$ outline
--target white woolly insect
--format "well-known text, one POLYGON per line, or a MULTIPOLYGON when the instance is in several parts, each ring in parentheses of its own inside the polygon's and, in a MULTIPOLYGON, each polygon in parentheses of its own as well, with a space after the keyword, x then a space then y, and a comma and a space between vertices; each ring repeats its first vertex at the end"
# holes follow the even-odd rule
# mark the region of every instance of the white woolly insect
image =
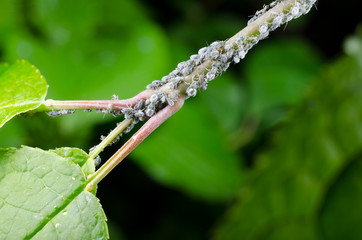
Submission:
POLYGON ((195 88, 193 88, 189 87, 188 89, 187 87, 186 93, 188 97, 195 97, 197 93, 197 89, 195 88))
POLYGON ((261 25, 259 29, 259 33, 261 34, 265 34, 268 30, 268 24, 267 23, 262 25, 261 25))
POLYGON ((95 166, 99 166, 101 162, 101 159, 99 155, 97 155, 97 156, 94 160, 94 162, 95 166))
POLYGON ((62 110, 55 110, 48 112, 47 113, 48 116, 53 117, 58 117, 62 115, 72 114, 76 111, 74 110, 64 109, 62 110))
POLYGON ((150 102, 152 103, 156 103, 158 100, 158 94, 154 93, 156 94, 153 94, 150 98, 150 102))

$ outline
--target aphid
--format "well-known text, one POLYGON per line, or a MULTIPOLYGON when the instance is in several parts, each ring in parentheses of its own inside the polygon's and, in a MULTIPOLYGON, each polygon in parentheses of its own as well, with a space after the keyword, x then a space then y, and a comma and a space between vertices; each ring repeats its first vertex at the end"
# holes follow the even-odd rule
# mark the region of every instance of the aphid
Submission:
POLYGON ((53 117, 57 117, 63 115, 72 114, 76 111, 74 110, 62 109, 64 110, 54 110, 50 112, 47 112, 47 115, 53 117))
POLYGON ((134 114, 134 109, 132 108, 125 108, 120 111, 124 114, 125 119, 132 119, 134 114))
POLYGON ((217 50, 213 50, 210 54, 210 58, 212 59, 216 59, 219 55, 219 51, 217 50))
POLYGON ((178 69, 180 70, 186 67, 187 65, 187 63, 185 62, 180 62, 177 66, 178 69))
POLYGON ((169 106, 173 106, 174 104, 174 102, 171 98, 167 97, 166 98, 167 103, 169 106))
POLYGON ((156 103, 158 100, 158 94, 154 93, 156 94, 153 94, 150 98, 150 102, 152 103, 156 103))
POLYGON ((187 96, 190 97, 195 97, 197 93, 197 89, 195 88, 188 87, 186 91, 187 96))
POLYGON ((110 142, 109 145, 113 145, 117 143, 120 139, 122 135, 122 133, 118 135, 117 136, 117 137, 110 142))
POLYGON ((190 56, 191 61, 192 60, 195 60, 199 58, 199 55, 198 54, 194 54, 190 56))
POLYGON ((114 94, 112 96, 112 100, 119 100, 118 96, 114 94))
POLYGON ((240 50, 238 53, 238 55, 240 59, 244 59, 247 52, 243 50, 240 50))
POLYGON ((221 61, 215 61, 212 63, 212 67, 221 67, 222 63, 221 61))
POLYGON ((131 131, 133 129, 134 125, 133 122, 132 124, 127 127, 127 128, 123 130, 123 133, 127 133, 131 131))
POLYGON ((159 80, 154 80, 151 84, 147 85, 147 87, 145 88, 150 89, 156 89, 164 84, 163 83, 163 82, 159 80))
POLYGON ((145 110, 145 112, 148 117, 152 117, 155 113, 156 112, 152 109, 148 108, 145 110))
POLYGON ((182 74, 185 76, 189 75, 193 70, 193 67, 188 66, 186 67, 182 70, 182 74))
POLYGON ((163 77, 162 77, 161 81, 164 83, 166 83, 172 78, 168 75, 163 77))
POLYGON ((222 63, 226 63, 227 62, 229 58, 228 58, 227 54, 223 54, 219 56, 219 58, 222 63))
POLYGON ((299 16, 300 10, 300 3, 296 2, 294 6, 292 7, 290 11, 291 13, 295 18, 299 16))
POLYGON ((279 27, 282 24, 283 20, 283 14, 276 16, 270 26, 270 28, 272 31, 279 27))
POLYGON ((228 62, 224 64, 222 70, 222 72, 226 71, 230 65, 230 62, 228 62))
POLYGON ((226 44, 224 48, 227 52, 228 51, 232 49, 233 48, 233 44, 229 43, 230 44, 226 44))
POLYGON ((204 47, 200 49, 199 48, 198 54, 202 56, 206 55, 206 54, 208 51, 209 50, 208 47, 204 47))
POLYGON ((195 90, 198 86, 198 82, 197 81, 193 81, 190 85, 189 88, 195 88, 195 90))
POLYGON ((268 24, 262 24, 264 25, 260 26, 259 31, 260 34, 265 34, 268 30, 268 24))
POLYGON ((146 105, 146 106, 150 104, 150 100, 148 99, 146 99, 144 104, 146 105))
POLYGON ((204 91, 205 90, 207 89, 207 82, 205 81, 200 81, 199 79, 198 84, 198 88, 199 88, 204 91))
POLYGON ((150 104, 145 111, 145 114, 149 117, 153 116, 155 113, 155 106, 154 104, 150 104))
POLYGON ((206 80, 208 82, 212 80, 216 77, 216 75, 210 72, 209 71, 206 75, 205 81, 206 80))
POLYGON ((178 77, 180 76, 176 77, 175 78, 172 82, 171 81, 169 87, 170 89, 174 89, 177 88, 178 85, 183 81, 183 77, 178 77))
POLYGON ((180 69, 177 69, 173 70, 170 74, 171 78, 174 77, 175 77, 181 74, 179 70, 180 69))
POLYGON ((134 115, 136 118, 140 118, 144 117, 145 113, 141 110, 137 110, 134 114, 134 115))
POLYGON ((239 63, 240 61, 240 57, 238 56, 234 56, 233 60, 235 64, 236 63, 239 63))
POLYGON ((145 100, 141 99, 134 107, 135 110, 139 110, 143 108, 145 103, 145 100))
POLYGON ((160 98, 160 101, 161 103, 165 103, 166 101, 166 96, 163 92, 160 98))
POLYGON ((210 44, 210 47, 214 49, 218 49, 222 47, 224 43, 223 41, 214 41, 214 42, 210 44))
POLYGON ((230 49, 230 50, 226 52, 226 55, 228 59, 231 59, 235 53, 235 50, 234 49, 230 49))
POLYGON ((115 117, 116 117, 122 114, 123 113, 119 110, 111 110, 110 113, 115 117))
POLYGON ((170 98, 175 101, 175 99, 176 101, 179 95, 179 91, 177 90, 175 91, 174 91, 170 94, 170 98))
POLYGON ((244 45, 245 38, 246 40, 245 36, 242 36, 238 38, 237 37, 236 41, 235 41, 238 46, 239 49, 242 48, 243 44, 244 45))
POLYGON ((109 112, 108 110, 104 109, 95 109, 96 113, 105 113, 105 114, 109 112))
POLYGON ((94 162, 95 166, 99 166, 101 162, 101 159, 99 155, 97 155, 97 156, 94 160, 94 162))

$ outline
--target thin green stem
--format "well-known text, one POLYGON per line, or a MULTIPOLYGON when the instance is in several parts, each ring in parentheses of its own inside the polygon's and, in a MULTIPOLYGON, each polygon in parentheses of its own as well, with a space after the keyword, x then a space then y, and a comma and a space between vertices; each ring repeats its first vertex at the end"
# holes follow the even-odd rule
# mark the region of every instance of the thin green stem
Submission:
POLYGON ((148 136, 159 126, 171 116, 179 110, 182 106, 184 102, 184 98, 182 95, 175 103, 173 106, 168 106, 160 111, 146 122, 119 150, 104 164, 92 175, 88 178, 88 185, 86 186, 86 190, 91 191, 96 184, 98 183, 114 168, 127 156, 148 136))
POLYGON ((100 152, 102 152, 104 148, 110 144, 116 137, 123 132, 125 128, 126 128, 131 124, 133 120, 131 119, 126 119, 119 123, 116 128, 111 131, 107 136, 107 137, 102 140, 100 144, 98 144, 95 148, 91 150, 88 160, 91 159, 93 160, 94 159, 98 156, 100 152))

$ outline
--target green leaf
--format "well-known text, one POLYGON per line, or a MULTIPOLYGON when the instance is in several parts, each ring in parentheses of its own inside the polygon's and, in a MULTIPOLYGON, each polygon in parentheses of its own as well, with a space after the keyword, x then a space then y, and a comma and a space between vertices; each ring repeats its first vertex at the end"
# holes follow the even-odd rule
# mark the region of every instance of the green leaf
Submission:
POLYGON ((191 195, 208 200, 219 201, 224 201, 230 199, 235 193, 239 187, 242 173, 238 158, 232 150, 228 148, 225 135, 218 130, 216 121, 211 117, 205 105, 199 101, 194 101, 190 100, 180 111, 168 120, 141 145, 137 150, 132 153, 136 160, 149 174, 162 183, 181 189, 191 195))
POLYGON ((287 39, 289 40, 268 41, 262 44, 252 52, 246 62, 246 77, 250 85, 250 90, 252 106, 251 107, 253 112, 260 113, 272 107, 294 104, 298 103, 302 100, 309 82, 315 77, 321 65, 320 57, 315 50, 310 47, 307 43, 299 40, 287 39))
POLYGON ((106 223, 106 218, 97 198, 92 194, 84 190, 86 183, 85 175, 80 166, 74 162, 86 164, 86 156, 76 149, 59 149, 55 151, 45 151, 28 147, 24 147, 20 149, 9 148, 0 150, 0 239, 96 239, 106 239, 108 235, 106 223))
POLYGON ((329 190, 322 208, 320 217, 322 233, 326 239, 362 239, 362 231, 360 227, 362 220, 362 208, 361 204, 362 200, 362 159, 360 154, 351 164, 347 165, 340 175, 336 180, 329 190))
MULTIPOLYGON (((333 180, 356 153, 362 152, 362 95, 360 91, 362 84, 362 70, 358 61, 350 58, 344 58, 325 69, 323 76, 311 88, 306 104, 297 111, 287 125, 274 134, 271 143, 271 148, 258 154, 255 167, 243 184, 237 201, 225 217, 216 230, 215 239, 281 239, 319 239, 319 226, 316 220, 320 209, 320 205, 329 189, 333 180)), ((338 186, 339 192, 333 191, 336 196, 328 195, 334 199, 327 199, 326 213, 323 213, 324 232, 330 237, 334 234, 347 239, 360 239, 347 236, 359 236, 362 210, 358 205, 361 198, 359 179, 352 176, 362 175, 361 167, 356 167, 352 175, 344 180, 343 187, 338 186), (351 204, 354 214, 349 214, 344 211, 350 211, 351 204), (348 201, 341 201, 347 197, 356 199, 348 201), (343 232, 351 232, 344 236, 343 232)))
POLYGON ((18 61, 14 64, 9 66, 7 65, 0 65, 0 97, 1 95, 0 104, 0 127, 1 127, 12 118, 17 115, 34 109, 40 106, 44 100, 47 90, 47 85, 45 79, 35 67, 23 59, 22 61, 18 61))
POLYGON ((84 174, 87 175, 93 174, 95 171, 95 165, 94 160, 88 159, 88 154, 86 153, 82 150, 81 149, 64 147, 65 148, 60 148, 55 150, 51 150, 49 151, 55 153, 58 155, 80 166, 84 174))
MULTIPOLYGON (((2 23, 13 26, 11 30, 1 32, 2 58, 9 62, 19 58, 28 60, 39 68, 50 86, 47 97, 59 100, 83 100, 110 99, 114 93, 121 99, 132 97, 144 89, 147 84, 167 74, 175 67, 171 63, 171 53, 169 45, 169 37, 165 32, 153 19, 138 1, 129 0, 115 1, 96 1, 80 0, 76 1, 66 0, 55 2, 44 0, 38 0, 21 10, 19 2, 10 0, 7 4, 1 4, 1 13, 6 11, 5 15, 0 14, 0 28, 2 23), (19 20, 25 15, 29 17, 25 20, 34 28, 37 33, 32 32, 23 24, 19 24, 19 20), (14 14, 13 18, 6 18, 10 14, 14 14)), ((94 133, 90 130, 96 124, 114 120, 114 116, 77 111, 74 116, 64 116, 51 120, 52 128, 38 128, 39 135, 49 139, 53 135, 58 135, 58 142, 66 142, 61 146, 78 146, 82 148, 89 147, 88 139, 91 139, 94 133)), ((28 124, 24 124, 22 134, 13 133, 10 135, 0 132, 1 136, 5 138, 23 137, 23 144, 27 139, 23 136, 31 133, 32 129, 28 124)), ((43 144, 40 139, 35 139, 27 145, 38 146, 43 144)), ((48 144, 44 149, 53 148, 60 144, 48 144)))

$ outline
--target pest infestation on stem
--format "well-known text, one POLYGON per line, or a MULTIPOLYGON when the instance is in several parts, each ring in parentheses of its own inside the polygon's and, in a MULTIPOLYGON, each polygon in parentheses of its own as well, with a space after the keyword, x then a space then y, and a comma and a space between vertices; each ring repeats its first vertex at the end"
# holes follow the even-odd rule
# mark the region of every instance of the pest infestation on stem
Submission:
POLYGON ((100 161, 98 155, 106 146, 116 141, 122 133, 128 133, 139 122, 147 121, 111 158, 92 175, 88 177, 89 183, 86 189, 90 190, 102 179, 160 124, 182 107, 184 100, 197 95, 198 90, 206 90, 209 82, 228 69, 231 63, 239 63, 246 55, 250 49, 260 41, 268 37, 269 33, 289 21, 309 12, 317 0, 277 0, 259 10, 249 21, 245 28, 226 41, 216 41, 207 46, 200 49, 197 54, 192 55, 189 60, 179 63, 175 69, 166 76, 149 84, 146 90, 130 99, 120 100, 115 95, 112 100, 90 101, 61 101, 47 100, 41 108, 45 111, 49 111, 48 115, 55 117, 65 114, 71 114, 77 109, 88 111, 93 110, 104 113, 110 113, 116 116, 124 114, 124 120, 106 137, 102 137, 102 142, 90 150, 89 159, 100 161))

